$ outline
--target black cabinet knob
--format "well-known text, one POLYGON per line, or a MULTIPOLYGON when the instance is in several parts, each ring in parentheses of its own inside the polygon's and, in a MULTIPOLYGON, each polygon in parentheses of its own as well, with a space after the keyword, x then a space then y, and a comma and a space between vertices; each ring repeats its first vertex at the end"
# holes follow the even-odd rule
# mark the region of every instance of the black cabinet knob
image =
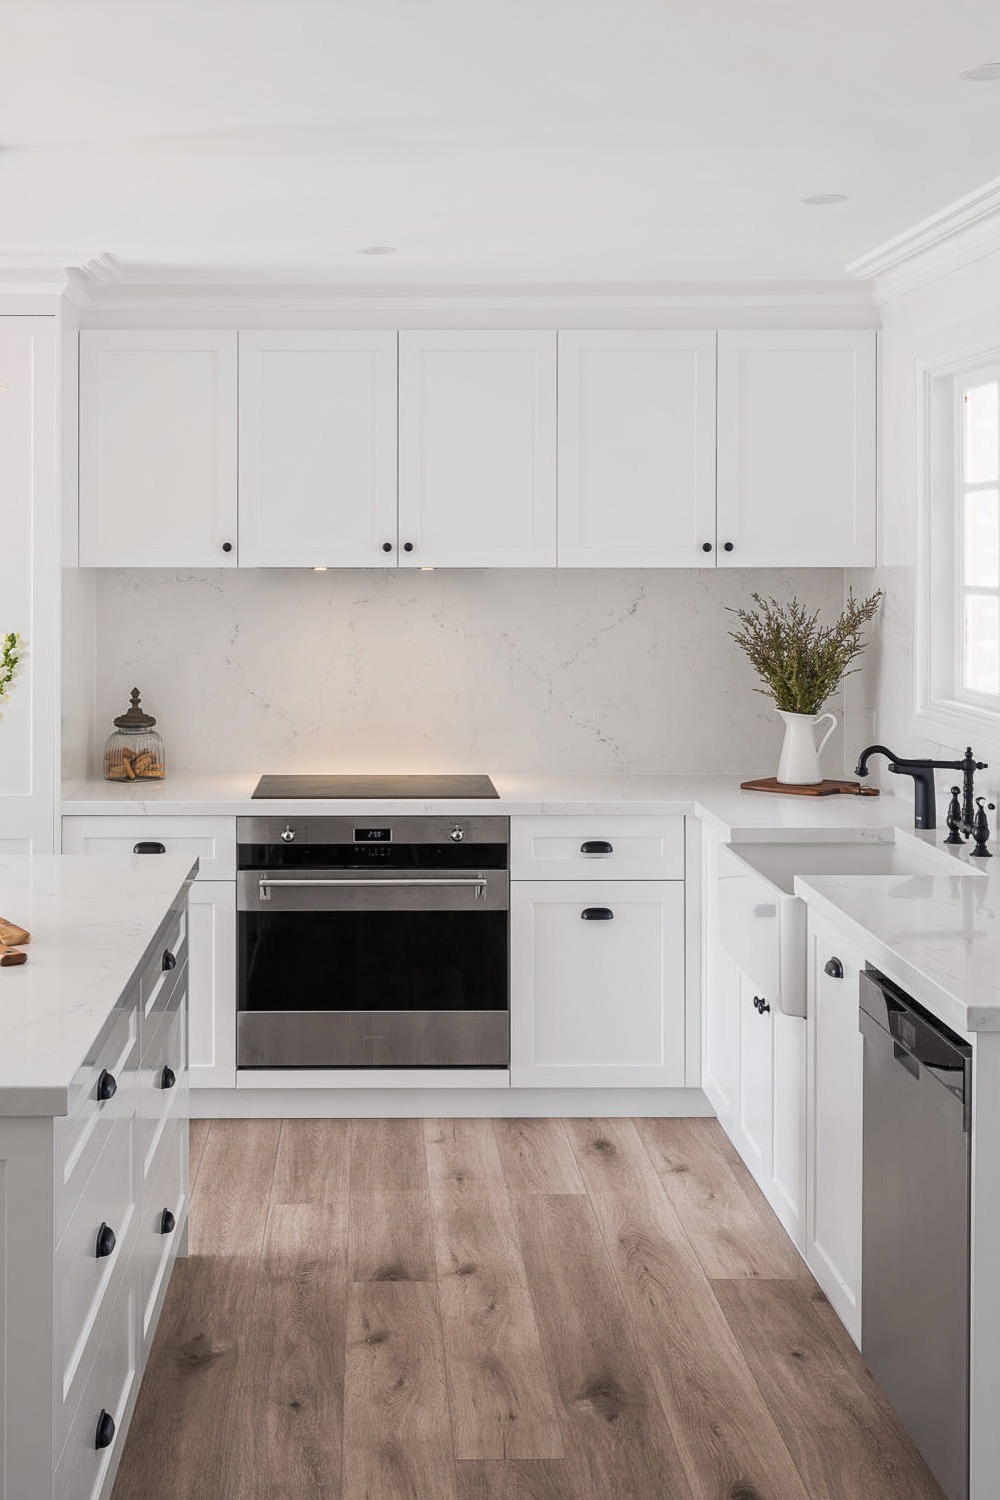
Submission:
POLYGON ((604 907, 589 907, 581 910, 581 919, 587 921, 603 921, 613 919, 614 913, 610 908, 604 907))
POLYGON ((702 550, 706 553, 710 553, 713 549, 713 543, 707 541, 702 544, 702 550))
POLYGON ((176 1083, 176 1076, 174 1071, 170 1066, 165 1065, 162 1070, 160 1082, 160 1087, 165 1090, 173 1088, 176 1083))
POLYGON ((392 552, 392 542, 384 542, 382 545, 383 552, 388 553, 392 552))
POLYGON ((117 1091, 117 1082, 113 1074, 106 1069, 100 1072, 97 1084, 96 1093, 97 1100, 106 1101, 111 1099, 117 1091))
POLYGON ((165 972, 173 970, 176 966, 177 961, 175 955, 169 950, 164 950, 162 957, 161 964, 162 970, 165 972))
POLYGON ((606 855, 614 853, 613 846, 609 841, 603 840, 588 840, 581 844, 581 853, 588 855, 593 855, 597 854, 606 855))
POLYGON ((403 544, 403 550, 408 553, 412 552, 414 549, 414 544, 411 542, 407 542, 403 544))
POLYGON ((115 1420, 108 1411, 102 1409, 98 1419, 95 1435, 95 1448, 99 1450, 109 1447, 114 1439, 116 1428, 115 1420))
POLYGON ((162 1212, 160 1219, 160 1226, 159 1233, 166 1234, 172 1233, 176 1226, 175 1216, 170 1210, 165 1208, 162 1212))
POLYGON ((834 956, 829 959, 824 966, 824 972, 829 976, 836 979, 842 979, 844 976, 844 971, 842 963, 839 958, 834 956))
POLYGON ((230 542, 224 542, 222 545, 222 549, 224 553, 230 553, 233 549, 233 544, 230 542))
POLYGON ((768 1002, 763 997, 753 996, 753 1006, 761 1016, 769 1012, 771 1008, 768 1002))
POLYGON ((734 549, 734 542, 728 541, 723 544, 723 550, 730 554, 734 549))
POLYGON ((96 1241, 96 1258, 108 1258, 113 1252, 117 1243, 115 1233, 107 1223, 102 1223, 98 1231, 96 1241))
POLYGON ((164 843, 154 841, 140 841, 133 846, 133 853, 137 855, 160 854, 164 854, 166 850, 164 843))

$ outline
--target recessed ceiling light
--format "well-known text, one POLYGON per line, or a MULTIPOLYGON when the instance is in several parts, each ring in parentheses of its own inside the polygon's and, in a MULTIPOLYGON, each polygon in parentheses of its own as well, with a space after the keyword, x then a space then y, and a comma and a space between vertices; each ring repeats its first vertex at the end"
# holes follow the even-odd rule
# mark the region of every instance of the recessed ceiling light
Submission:
POLYGON ((1000 62, 991 62, 974 66, 959 72, 958 76, 962 81, 979 82, 1000 81, 1000 62))
POLYGON ((820 193, 804 197, 800 201, 804 204, 810 206, 827 206, 839 204, 849 200, 847 195, 838 193, 820 193))
POLYGON ((361 248, 358 253, 370 256, 385 256, 397 253, 397 247, 389 245, 369 245, 361 248))

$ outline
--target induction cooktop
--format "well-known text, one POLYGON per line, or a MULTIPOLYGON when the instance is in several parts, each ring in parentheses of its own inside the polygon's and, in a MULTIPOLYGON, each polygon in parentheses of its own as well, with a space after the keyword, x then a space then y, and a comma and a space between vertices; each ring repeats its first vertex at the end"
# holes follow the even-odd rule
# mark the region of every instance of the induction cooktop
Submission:
POLYGON ((263 775, 252 794, 252 799, 382 799, 497 798, 498 794, 489 777, 484 775, 263 775))

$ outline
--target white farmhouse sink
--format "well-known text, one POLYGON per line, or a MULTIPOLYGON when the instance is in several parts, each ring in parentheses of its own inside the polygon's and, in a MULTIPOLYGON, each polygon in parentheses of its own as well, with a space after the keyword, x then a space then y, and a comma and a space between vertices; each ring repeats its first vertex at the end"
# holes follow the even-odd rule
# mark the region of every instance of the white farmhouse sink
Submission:
POLYGON ((784 1014, 801 1017, 806 1015, 806 911, 804 902, 793 894, 795 876, 862 876, 942 874, 976 878, 981 872, 945 852, 910 838, 901 842, 828 842, 729 844, 719 850, 718 883, 720 934, 723 947, 741 969, 784 1014))

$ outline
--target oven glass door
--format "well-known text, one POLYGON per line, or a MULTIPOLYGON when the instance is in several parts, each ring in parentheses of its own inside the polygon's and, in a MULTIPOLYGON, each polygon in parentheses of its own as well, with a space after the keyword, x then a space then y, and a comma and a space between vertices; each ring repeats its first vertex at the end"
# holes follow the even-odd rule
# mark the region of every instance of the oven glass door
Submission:
POLYGON ((394 870, 363 872, 338 869, 281 871, 241 871, 239 878, 239 975, 238 1060, 241 1067, 506 1067, 509 1060, 508 995, 508 879, 506 871, 435 870, 432 875, 394 870))

